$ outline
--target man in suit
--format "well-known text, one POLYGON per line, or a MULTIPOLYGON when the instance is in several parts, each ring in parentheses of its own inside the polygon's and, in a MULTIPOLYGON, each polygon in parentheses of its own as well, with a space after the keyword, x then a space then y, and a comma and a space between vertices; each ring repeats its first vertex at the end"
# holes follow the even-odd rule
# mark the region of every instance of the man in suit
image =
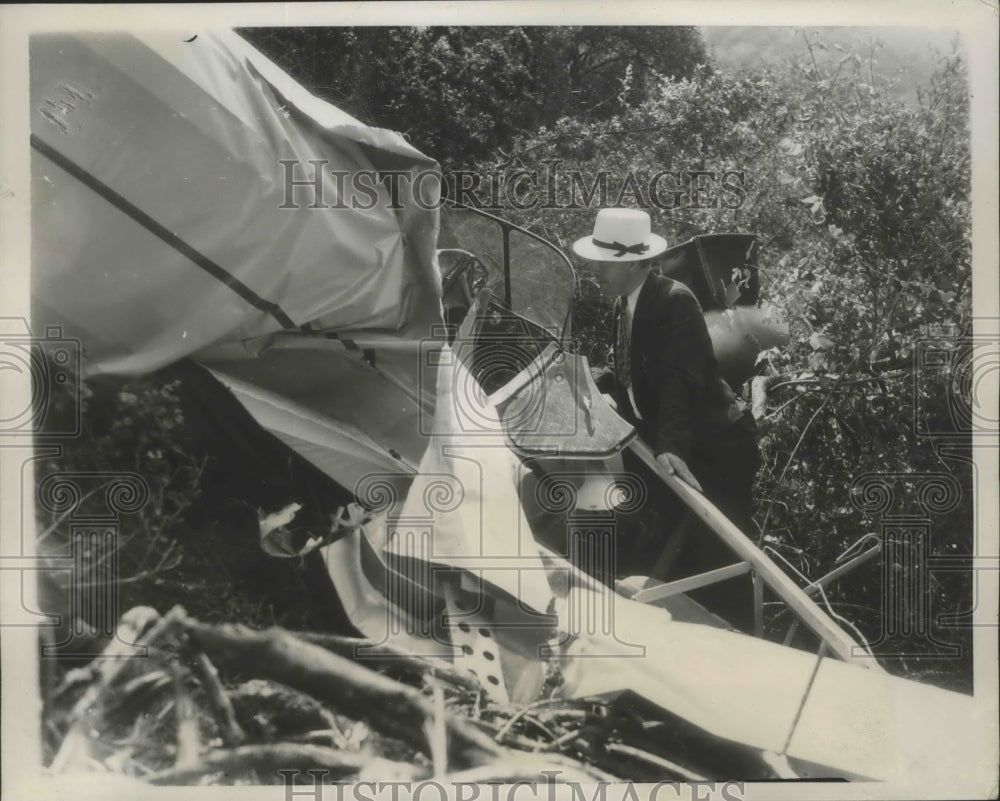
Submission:
MULTIPOLYGON (((604 293, 616 298, 614 325, 614 371, 598 382, 599 387, 610 395, 620 414, 635 424, 641 438, 649 444, 662 468, 702 492, 745 533, 751 530, 752 485, 760 461, 753 418, 722 379, 700 305, 688 287, 653 270, 653 259, 668 248, 664 238, 652 233, 647 212, 631 209, 603 209, 598 213, 593 235, 577 240, 573 250, 588 262, 604 293)), ((649 484, 653 503, 638 526, 625 524, 619 554, 625 570, 663 579, 700 572, 736 562, 736 557, 688 510, 654 482, 649 484), (667 547, 668 535, 673 535, 673 547, 667 547)), ((747 628, 752 614, 748 582, 731 580, 699 592, 699 596, 722 608, 731 623, 747 628)), ((625 468, 641 473, 636 459, 629 459, 625 468)))

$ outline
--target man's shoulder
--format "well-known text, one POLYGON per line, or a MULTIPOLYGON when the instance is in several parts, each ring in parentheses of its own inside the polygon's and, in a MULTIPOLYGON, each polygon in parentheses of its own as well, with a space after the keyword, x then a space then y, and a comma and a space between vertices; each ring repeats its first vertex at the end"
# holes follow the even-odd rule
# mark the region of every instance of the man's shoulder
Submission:
POLYGON ((666 305, 674 307, 692 307, 700 309, 696 296, 684 283, 658 273, 653 273, 650 277, 651 288, 657 305, 666 305))

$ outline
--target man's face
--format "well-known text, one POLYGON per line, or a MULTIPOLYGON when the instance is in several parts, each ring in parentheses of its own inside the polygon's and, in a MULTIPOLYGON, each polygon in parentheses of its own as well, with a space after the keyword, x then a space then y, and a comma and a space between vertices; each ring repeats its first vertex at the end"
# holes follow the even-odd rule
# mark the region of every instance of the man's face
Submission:
POLYGON ((638 261, 630 262, 592 262, 589 266, 590 270, 594 275, 602 291, 608 296, 615 297, 626 295, 635 287, 638 275, 642 268, 643 263, 638 261))

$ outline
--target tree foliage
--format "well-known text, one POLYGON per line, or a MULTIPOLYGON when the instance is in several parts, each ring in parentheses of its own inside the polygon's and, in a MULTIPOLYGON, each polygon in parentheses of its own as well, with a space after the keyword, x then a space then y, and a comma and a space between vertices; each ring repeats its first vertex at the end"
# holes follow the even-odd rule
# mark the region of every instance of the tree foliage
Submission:
POLYGON ((515 134, 552 123, 565 116, 586 119, 605 119, 654 95, 661 76, 687 75, 707 59, 699 34, 691 28, 586 28, 564 26, 554 27, 260 28, 240 32, 311 90, 365 122, 401 131, 420 149, 441 162, 446 169, 509 147, 515 134))

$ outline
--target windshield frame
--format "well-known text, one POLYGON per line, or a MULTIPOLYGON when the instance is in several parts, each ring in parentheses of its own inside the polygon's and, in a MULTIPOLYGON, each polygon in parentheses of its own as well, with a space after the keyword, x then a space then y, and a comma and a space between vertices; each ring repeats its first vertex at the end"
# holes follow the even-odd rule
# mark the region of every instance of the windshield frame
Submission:
POLYGON ((473 206, 469 206, 445 197, 442 205, 455 209, 473 213, 487 219, 499 227, 501 231, 501 257, 503 281, 503 303, 510 311, 539 326, 546 328, 552 327, 533 318, 513 307, 513 295, 511 263, 511 251, 510 234, 514 231, 542 245, 554 254, 569 271, 572 278, 573 289, 568 293, 569 299, 565 316, 559 325, 555 338, 564 345, 568 343, 571 331, 571 324, 573 301, 578 285, 577 271, 565 253, 557 246, 543 237, 529 230, 473 206))

